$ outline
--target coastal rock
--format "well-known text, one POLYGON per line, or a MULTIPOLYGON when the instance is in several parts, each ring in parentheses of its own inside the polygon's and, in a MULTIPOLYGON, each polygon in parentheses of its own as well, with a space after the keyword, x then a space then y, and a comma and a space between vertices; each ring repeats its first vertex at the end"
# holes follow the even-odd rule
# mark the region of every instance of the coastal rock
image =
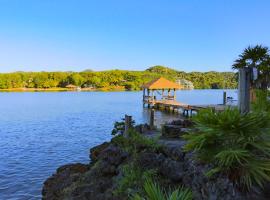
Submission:
POLYGON ((91 161, 96 161, 101 152, 102 151, 109 146, 110 143, 106 142, 105 142, 100 145, 94 147, 90 149, 90 157, 91 161))
POLYGON ((151 130, 150 126, 147 124, 139 124, 141 125, 136 125, 134 129, 139 133, 143 134, 149 131, 150 130, 151 130))
POLYGON ((59 199, 63 194, 64 189, 65 189, 71 186, 71 185, 79 180, 82 174, 89 170, 89 167, 90 166, 78 163, 76 164, 71 164, 63 166, 57 169, 57 173, 55 174, 44 182, 44 186, 42 192, 43 200, 48 200, 59 199))
POLYGON ((178 125, 165 124, 163 127, 162 132, 162 136, 168 138, 180 138, 183 134, 187 133, 188 129, 178 125))
POLYGON ((180 162, 173 160, 169 158, 164 160, 159 168, 159 172, 164 176, 169 178, 171 180, 175 182, 177 182, 181 181, 184 175, 185 175, 183 171, 183 164, 180 162))
POLYGON ((126 200, 128 196, 116 196, 115 189, 123 176, 122 168, 130 163, 134 164, 143 171, 154 169, 157 173, 159 182, 165 189, 175 188, 183 186, 191 189, 193 194, 193 199, 198 200, 233 200, 269 199, 269 191, 270 185, 266 185, 266 189, 262 191, 260 188, 253 187, 249 193, 245 193, 241 191, 223 174, 218 174, 210 178, 205 175, 213 166, 204 164, 197 161, 194 153, 187 153, 183 152, 183 147, 186 142, 180 139, 175 139, 162 137, 158 140, 158 144, 162 146, 160 150, 153 150, 153 148, 148 148, 147 145, 134 144, 137 153, 126 152, 127 138, 119 138, 113 142, 104 143, 90 150, 92 162, 88 165, 80 164, 76 164, 66 165, 57 169, 57 173, 45 181, 42 193, 44 200, 64 199, 101 200, 126 200))
POLYGON ((139 165, 142 169, 154 169, 159 168, 164 161, 165 160, 165 156, 162 154, 158 154, 150 152, 142 152, 138 157, 138 161, 137 161, 139 165))
POLYGON ((177 120, 174 120, 168 124, 173 125, 175 125, 180 126, 186 128, 193 126, 194 124, 191 120, 187 119, 181 119, 177 120))
POLYGON ((173 139, 167 140, 169 139, 160 139, 159 142, 163 147, 162 149, 162 153, 168 157, 169 157, 174 160, 179 161, 183 161, 186 154, 184 153, 182 147, 187 143, 183 140, 179 140, 173 139))
POLYGON ((119 165, 122 161, 128 157, 128 153, 124 151, 119 147, 114 145, 109 145, 108 147, 102 150, 100 154, 99 154, 97 158, 100 160, 106 161, 109 165, 115 165, 115 166, 119 165))

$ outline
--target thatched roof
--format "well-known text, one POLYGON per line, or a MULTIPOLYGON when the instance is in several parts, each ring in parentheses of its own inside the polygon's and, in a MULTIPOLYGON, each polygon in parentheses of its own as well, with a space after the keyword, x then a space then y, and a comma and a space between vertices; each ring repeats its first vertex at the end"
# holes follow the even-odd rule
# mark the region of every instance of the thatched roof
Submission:
POLYGON ((77 88, 77 86, 70 84, 69 84, 65 86, 67 87, 65 88, 77 88))
POLYGON ((157 89, 155 90, 162 89, 181 89, 182 87, 180 85, 166 79, 162 77, 155 79, 143 85, 142 86, 143 89, 157 89))

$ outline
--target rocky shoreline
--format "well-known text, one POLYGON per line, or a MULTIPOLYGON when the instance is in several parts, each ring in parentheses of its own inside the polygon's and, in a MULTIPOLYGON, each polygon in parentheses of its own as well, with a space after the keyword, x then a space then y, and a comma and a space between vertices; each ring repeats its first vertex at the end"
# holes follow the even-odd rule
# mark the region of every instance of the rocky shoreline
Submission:
POLYGON ((146 125, 136 126, 133 135, 126 138, 121 135, 115 136, 110 142, 106 142, 89 150, 91 162, 87 164, 76 163, 63 166, 57 169, 56 173, 46 180, 42 192, 42 199, 47 200, 59 199, 120 200, 130 199, 135 194, 139 192, 144 175, 152 173, 154 180, 166 190, 183 186, 191 189, 195 200, 206 199, 216 200, 220 199, 225 200, 234 199, 238 200, 259 199, 270 199, 270 193, 268 189, 262 190, 254 186, 250 192, 240 191, 238 187, 231 182, 225 175, 220 174, 210 178, 204 176, 210 166, 197 162, 192 153, 185 153, 182 149, 185 141, 180 139, 181 130, 185 131, 191 124, 184 120, 168 124, 162 134, 157 137, 157 132, 150 131, 146 125), (134 174, 138 175, 132 177, 130 176, 134 174), (176 131, 177 127, 180 130, 176 131))

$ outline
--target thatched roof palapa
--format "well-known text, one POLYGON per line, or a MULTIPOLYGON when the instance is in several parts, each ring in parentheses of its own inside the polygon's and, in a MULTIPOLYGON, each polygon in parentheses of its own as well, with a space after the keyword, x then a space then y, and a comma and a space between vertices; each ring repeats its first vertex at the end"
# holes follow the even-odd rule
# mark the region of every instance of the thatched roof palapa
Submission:
POLYGON ((67 87, 65 88, 77 88, 77 86, 70 84, 69 84, 65 86, 67 87))
POLYGON ((166 79, 162 77, 155 79, 143 85, 142 86, 143 89, 157 90, 164 89, 181 89, 182 87, 180 85, 166 79))

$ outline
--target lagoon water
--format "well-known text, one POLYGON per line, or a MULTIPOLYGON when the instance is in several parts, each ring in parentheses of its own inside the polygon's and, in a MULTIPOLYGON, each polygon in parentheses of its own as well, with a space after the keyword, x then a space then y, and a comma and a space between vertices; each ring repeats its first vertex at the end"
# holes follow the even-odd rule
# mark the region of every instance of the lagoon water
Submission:
MULTIPOLYGON (((0 199, 41 199, 41 194, 42 184, 59 166, 70 163, 80 162, 85 163, 89 162, 89 148, 108 140, 111 138, 111 131, 114 121, 118 121, 126 114, 131 114, 137 123, 147 122, 149 114, 148 109, 142 109, 142 92, 24 92, 19 93, 0 93, 0 199)), ((177 99, 182 102, 190 104, 215 104, 222 103, 223 90, 187 90, 187 91, 177 91, 177 99)), ((178 117, 159 112, 155 113, 157 119, 168 119, 172 117, 178 117)), ((236 90, 227 90, 227 96, 237 97, 236 90)))

